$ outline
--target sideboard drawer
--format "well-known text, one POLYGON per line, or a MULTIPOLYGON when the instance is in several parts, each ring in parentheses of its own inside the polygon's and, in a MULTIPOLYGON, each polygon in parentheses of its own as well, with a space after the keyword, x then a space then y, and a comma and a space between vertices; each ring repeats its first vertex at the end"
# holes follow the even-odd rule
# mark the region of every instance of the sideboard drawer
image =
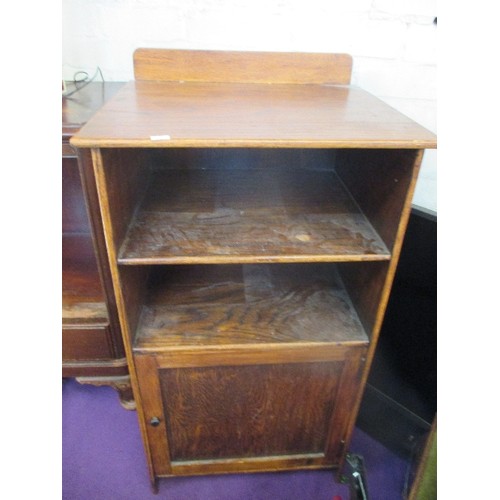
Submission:
POLYGON ((80 360, 103 359, 110 359, 115 357, 108 340, 110 334, 108 325, 99 326, 93 325, 88 327, 84 326, 73 327, 63 326, 62 331, 62 355, 64 360, 80 360))

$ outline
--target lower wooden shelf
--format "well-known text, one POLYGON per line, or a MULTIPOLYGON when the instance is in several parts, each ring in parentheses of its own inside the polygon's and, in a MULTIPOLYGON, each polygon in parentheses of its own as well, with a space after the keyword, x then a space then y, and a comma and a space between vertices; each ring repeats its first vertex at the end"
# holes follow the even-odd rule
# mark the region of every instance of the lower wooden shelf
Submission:
POLYGON ((153 266, 150 271, 149 293, 142 311, 134 345, 135 352, 178 348, 263 344, 308 343, 332 343, 350 345, 367 345, 368 338, 340 278, 335 264, 251 264, 247 265, 197 266, 153 266))

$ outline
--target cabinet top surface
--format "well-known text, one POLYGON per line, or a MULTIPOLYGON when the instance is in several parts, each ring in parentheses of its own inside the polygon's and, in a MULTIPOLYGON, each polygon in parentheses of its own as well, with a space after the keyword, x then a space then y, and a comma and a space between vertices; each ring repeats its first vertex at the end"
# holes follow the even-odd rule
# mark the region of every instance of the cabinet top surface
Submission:
POLYGON ((127 84, 91 118, 87 124, 73 137, 72 144, 77 147, 265 147, 401 148, 418 149, 436 147, 436 136, 426 129, 365 91, 349 85, 224 83, 134 81, 127 84))

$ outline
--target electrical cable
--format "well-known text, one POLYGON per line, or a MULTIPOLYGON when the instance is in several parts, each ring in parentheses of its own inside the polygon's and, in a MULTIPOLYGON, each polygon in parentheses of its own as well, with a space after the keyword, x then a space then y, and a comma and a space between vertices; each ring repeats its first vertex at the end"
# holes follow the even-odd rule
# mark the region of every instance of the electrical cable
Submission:
POLYGON ((104 79, 101 69, 97 67, 96 71, 91 79, 86 71, 78 71, 74 74, 73 78, 73 82, 72 82, 75 87, 76 88, 71 91, 63 93, 63 97, 68 98, 74 94, 79 91, 93 81, 94 81, 99 73, 103 83, 104 79), (84 76, 82 78, 78 78, 79 74, 84 76))

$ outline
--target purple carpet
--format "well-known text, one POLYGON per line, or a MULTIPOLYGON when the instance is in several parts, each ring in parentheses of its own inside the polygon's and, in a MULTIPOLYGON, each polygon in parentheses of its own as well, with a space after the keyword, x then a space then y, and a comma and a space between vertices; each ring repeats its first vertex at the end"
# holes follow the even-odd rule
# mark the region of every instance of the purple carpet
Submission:
MULTIPOLYGON (((62 417, 63 500, 139 500, 146 499, 163 500, 268 500, 350 500, 347 486, 335 483, 331 471, 307 471, 171 478, 160 480, 158 495, 152 493, 138 425, 136 412, 123 409, 119 403, 117 394, 112 388, 81 385, 71 379, 63 382, 62 417)), ((366 470, 369 496, 370 500, 401 500, 408 463, 356 428, 349 451, 363 456, 366 470)))

